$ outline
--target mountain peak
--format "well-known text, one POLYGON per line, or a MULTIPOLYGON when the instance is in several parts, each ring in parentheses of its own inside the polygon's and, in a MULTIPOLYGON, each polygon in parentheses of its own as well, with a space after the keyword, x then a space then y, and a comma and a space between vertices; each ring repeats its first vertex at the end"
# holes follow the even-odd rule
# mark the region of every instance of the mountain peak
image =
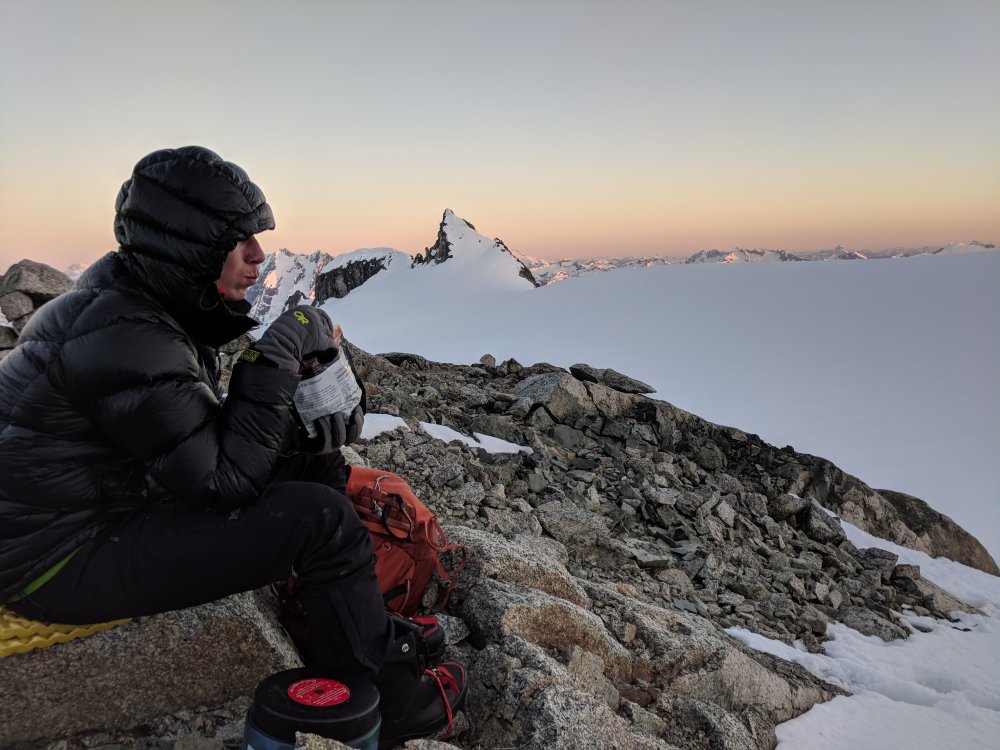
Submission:
POLYGON ((868 259, 866 255, 858 251, 850 250, 842 245, 837 245, 831 258, 842 260, 866 260, 868 259))
POLYGON ((423 265, 437 265, 454 258, 462 263, 471 262, 478 258, 479 262, 495 259, 495 252, 506 254, 517 275, 535 286, 539 286, 528 267, 517 257, 513 254, 503 241, 498 238, 491 239, 479 233, 471 222, 458 216, 450 209, 445 208, 434 245, 425 249, 424 254, 418 254, 413 258, 412 267, 423 265))
POLYGON ((334 256, 318 251, 308 256, 281 250, 267 255, 261 267, 258 282, 248 291, 247 300, 252 306, 251 315, 266 324, 290 307, 299 304, 322 304, 347 297, 350 293, 377 276, 379 289, 390 297, 404 295, 403 290, 414 285, 412 271, 422 272, 423 268, 442 267, 420 283, 431 283, 441 294, 453 289, 473 288, 500 291, 523 289, 525 280, 534 287, 540 286, 526 265, 498 238, 490 239, 477 232, 472 224, 446 208, 442 216, 434 245, 412 257, 407 253, 389 248, 365 248, 334 256))
POLYGON ((467 220, 457 216, 450 208, 445 208, 442 219, 442 225, 449 222, 460 222, 470 229, 475 231, 475 227, 467 220))

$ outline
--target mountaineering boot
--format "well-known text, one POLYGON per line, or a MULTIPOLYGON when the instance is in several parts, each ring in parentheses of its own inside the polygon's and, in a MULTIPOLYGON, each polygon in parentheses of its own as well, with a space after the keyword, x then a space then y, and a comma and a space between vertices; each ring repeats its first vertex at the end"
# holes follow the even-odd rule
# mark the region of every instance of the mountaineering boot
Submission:
POLYGON ((425 660, 427 666, 435 664, 444 656, 446 645, 445 633, 436 616, 415 616, 407 617, 397 612, 387 610, 387 614, 393 623, 397 636, 401 636, 409 632, 413 632, 417 640, 417 647, 420 654, 425 660))
POLYGON ((443 739, 451 735, 454 716, 464 703, 468 687, 465 668, 457 662, 446 662, 430 668, 420 656, 416 634, 411 630, 395 640, 383 665, 374 680, 379 691, 382 720, 379 749, 386 750, 407 740, 435 736, 443 739))
MULTIPOLYGON (((289 577, 286 581, 271 584, 270 590, 278 602, 278 620, 293 642, 302 658, 308 662, 310 655, 310 630, 307 622, 306 613, 293 578, 289 577)), ((443 657, 446 645, 445 633, 437 618, 433 616, 417 616, 407 617, 395 611, 386 610, 386 615, 392 621, 396 634, 401 635, 411 631, 415 632, 418 641, 417 646, 420 653, 426 660, 428 666, 438 662, 443 657)))

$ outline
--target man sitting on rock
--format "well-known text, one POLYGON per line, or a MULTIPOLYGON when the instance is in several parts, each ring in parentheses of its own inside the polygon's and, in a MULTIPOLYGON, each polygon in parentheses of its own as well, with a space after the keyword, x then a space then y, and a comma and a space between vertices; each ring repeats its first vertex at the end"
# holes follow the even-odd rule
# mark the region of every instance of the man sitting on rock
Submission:
POLYGON ((321 309, 302 306, 279 317, 234 371, 226 399, 220 399, 217 347, 254 327, 245 298, 264 256, 256 234, 275 227, 271 207, 242 169, 200 146, 153 152, 138 163, 116 199, 115 235, 120 247, 91 266, 72 291, 43 306, 23 330, 16 348, 0 363, 0 603, 29 618, 62 623, 92 623, 188 607, 285 579, 294 571, 309 627, 307 666, 313 674, 368 676, 381 691, 382 745, 431 734, 446 726, 466 693, 465 671, 454 661, 426 669, 419 627, 385 612, 373 568, 374 551, 367 532, 345 495, 345 466, 338 446, 357 438, 363 414, 319 425, 321 440, 288 442, 295 430, 293 401, 303 360, 335 348, 331 321, 321 309))

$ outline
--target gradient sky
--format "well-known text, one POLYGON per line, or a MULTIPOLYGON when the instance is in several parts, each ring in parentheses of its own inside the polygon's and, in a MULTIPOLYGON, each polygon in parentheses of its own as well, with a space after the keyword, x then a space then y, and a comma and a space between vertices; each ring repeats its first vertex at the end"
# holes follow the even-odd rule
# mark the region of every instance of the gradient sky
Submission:
POLYGON ((338 253, 368 246, 388 246, 414 253, 431 244, 446 206, 523 254, 546 258, 642 254, 686 255, 706 248, 759 247, 802 251, 835 247, 877 248, 968 241, 1000 242, 1000 3, 995 0, 691 1, 466 1, 210 2, 61 2, 0 0, 0 271, 24 256, 62 267, 111 250, 114 196, 138 159, 154 149, 198 143, 243 166, 268 195, 279 228, 262 238, 265 248, 338 253))

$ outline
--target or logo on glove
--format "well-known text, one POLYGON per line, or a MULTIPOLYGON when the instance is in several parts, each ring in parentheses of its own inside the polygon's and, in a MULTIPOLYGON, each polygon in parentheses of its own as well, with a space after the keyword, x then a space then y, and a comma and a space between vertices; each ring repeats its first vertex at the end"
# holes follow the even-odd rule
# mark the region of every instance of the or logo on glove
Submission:
POLYGON ((267 329, 253 348, 280 368, 293 372, 298 372, 302 362, 317 352, 323 352, 336 347, 333 324, 328 315, 321 308, 300 306, 281 314, 267 329))

